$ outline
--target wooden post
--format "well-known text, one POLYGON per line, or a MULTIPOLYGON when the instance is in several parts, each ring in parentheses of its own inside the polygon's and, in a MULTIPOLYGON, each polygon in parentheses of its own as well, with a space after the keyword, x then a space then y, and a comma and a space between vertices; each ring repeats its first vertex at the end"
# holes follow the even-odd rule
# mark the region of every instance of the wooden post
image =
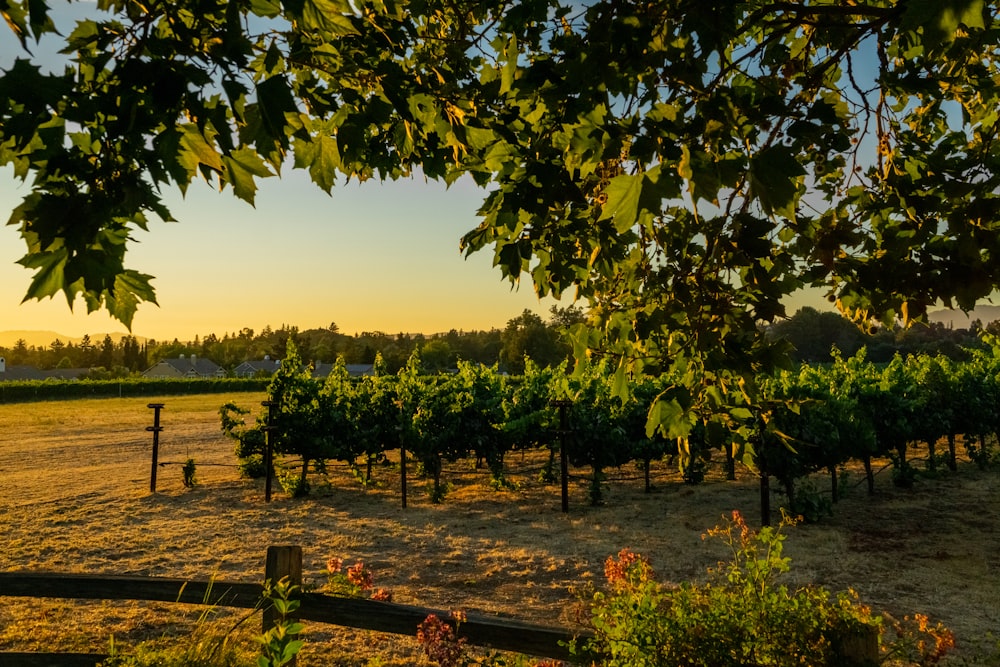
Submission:
POLYGON ((877 627, 865 624, 860 624, 852 628, 841 628, 833 630, 832 643, 833 652, 836 659, 836 664, 846 667, 879 667, 879 647, 877 627))
POLYGON ((400 447, 400 464, 401 486, 401 496, 402 498, 401 505, 404 510, 407 506, 407 468, 406 451, 405 446, 401 444, 400 447))
POLYGON ((164 404, 160 403, 148 404, 148 407, 154 410, 154 421, 152 427, 146 427, 146 431, 152 432, 152 454, 150 484, 150 492, 156 493, 156 482, 158 459, 159 433, 164 429, 160 425, 160 411, 164 408, 164 404))
POLYGON ((551 403, 559 408, 559 413, 560 425, 558 433, 560 437, 561 490, 561 509, 563 513, 569 513, 568 482, 568 464, 567 437, 570 433, 568 426, 568 420, 567 409, 572 403, 568 400, 556 400, 551 403))
POLYGON ((760 495, 761 517, 761 526, 770 526, 770 481, 769 474, 762 469, 759 474, 760 478, 760 495))
POLYGON ((278 404, 278 402, 268 400, 262 402, 261 405, 267 408, 267 413, 265 431, 265 451, 264 455, 265 477, 265 502, 270 502, 272 493, 273 444, 274 411, 278 404))
MULTIPOLYGON (((269 546, 266 553, 265 574, 265 581, 276 583, 286 576, 294 585, 301 586, 302 580, 302 550, 300 546, 269 546)), ((274 627, 278 619, 272 607, 265 607, 263 611, 263 633, 274 627)))

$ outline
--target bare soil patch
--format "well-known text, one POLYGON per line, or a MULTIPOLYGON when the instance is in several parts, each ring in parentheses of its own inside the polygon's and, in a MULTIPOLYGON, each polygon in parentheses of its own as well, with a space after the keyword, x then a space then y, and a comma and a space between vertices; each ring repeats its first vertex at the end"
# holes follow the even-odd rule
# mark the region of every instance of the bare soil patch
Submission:
MULTIPOLYGON (((362 560, 374 569, 377 585, 393 590, 396 602, 505 615, 542 623, 572 625, 577 589, 589 582, 599 583, 605 558, 626 546, 649 557, 661 578, 674 581, 696 579, 725 554, 702 534, 736 508, 759 521, 757 482, 748 470, 735 482, 724 481, 721 465, 713 465, 704 485, 689 486, 664 462, 654 468, 656 491, 646 495, 638 469, 610 470, 604 506, 587 507, 585 470, 574 471, 569 514, 560 513, 559 489, 536 481, 541 453, 513 454, 508 462, 518 490, 494 491, 486 474, 466 461, 447 466, 446 477, 455 487, 441 506, 429 503, 421 480, 412 479, 408 509, 401 509, 397 466, 376 466, 374 487, 362 488, 346 466, 332 465, 324 482, 314 478, 314 495, 306 500, 291 500, 279 488, 272 503, 264 504, 263 483, 239 478, 231 445, 220 433, 216 409, 229 399, 246 406, 258 405, 262 395, 143 398, 103 399, 0 406, 0 571, 38 570, 260 581, 268 544, 302 545, 306 583, 323 585, 326 559, 362 560), (149 493, 151 402, 165 402, 157 494, 149 493), (184 488, 179 464, 189 457, 196 459, 198 486, 184 488)), ((959 472, 921 480, 909 491, 892 488, 887 470, 880 474, 874 498, 859 484, 836 506, 834 517, 818 525, 801 525, 789 530, 785 553, 793 559, 789 583, 818 583, 834 589, 854 588, 873 607, 899 616, 924 612, 956 632, 961 657, 997 655, 996 642, 986 637, 1000 625, 1000 475, 962 462, 959 472)), ((200 610, 173 605, 0 598, 0 650, 106 651, 111 634, 119 644, 173 636, 187 629, 200 610)), ((300 665, 415 664, 421 660, 414 640, 315 624, 300 665)))

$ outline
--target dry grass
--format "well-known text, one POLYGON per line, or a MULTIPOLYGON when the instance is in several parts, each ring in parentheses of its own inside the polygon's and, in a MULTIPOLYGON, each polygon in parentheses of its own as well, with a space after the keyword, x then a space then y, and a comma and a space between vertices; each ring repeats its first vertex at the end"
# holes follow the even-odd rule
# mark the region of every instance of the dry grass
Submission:
MULTIPOLYGON (((697 578, 724 554, 700 536, 734 508, 758 517, 756 483, 748 473, 739 482, 725 482, 715 467, 704 485, 688 487, 665 465, 655 469, 657 492, 644 495, 638 470, 613 471, 604 507, 586 507, 586 480, 573 479, 570 514, 560 514, 558 490, 533 481, 540 457, 513 455, 509 461, 520 490, 497 492, 488 488, 484 474, 463 463, 449 466, 447 477, 456 486, 442 506, 428 503, 420 480, 412 480, 409 509, 400 509, 397 468, 376 467, 376 487, 363 489, 342 465, 330 468, 329 483, 305 501, 292 501, 279 491, 270 506, 263 503, 263 483, 238 479, 231 443, 220 435, 216 408, 229 399, 246 406, 258 405, 262 395, 108 399, 0 406, 0 523, 3 527, 0 570, 44 570, 259 581, 268 544, 303 545, 306 583, 322 584, 327 557, 365 560, 375 571, 378 585, 393 590, 397 602, 509 615, 544 623, 571 624, 575 588, 599 579, 605 557, 627 546, 648 556, 661 577, 675 581, 697 578), (158 494, 149 494, 150 402, 164 402, 161 461, 178 464, 190 456, 198 461, 198 487, 184 489, 179 464, 159 469, 158 494)), ((955 630, 964 656, 983 655, 997 648, 986 636, 1000 621, 1000 476, 963 463, 959 473, 921 481, 913 492, 893 489, 885 472, 879 476, 878 494, 869 499, 860 485, 837 506, 835 518, 821 524, 791 529, 785 550, 793 559, 791 581, 857 589, 864 601, 895 614, 926 613, 955 630)), ((173 636, 198 616, 198 608, 146 603, 94 603, 6 598, 0 606, 0 650, 105 651, 111 634, 120 643, 173 636)), ((340 665, 411 664, 420 660, 414 641, 316 624, 300 665, 340 665)))

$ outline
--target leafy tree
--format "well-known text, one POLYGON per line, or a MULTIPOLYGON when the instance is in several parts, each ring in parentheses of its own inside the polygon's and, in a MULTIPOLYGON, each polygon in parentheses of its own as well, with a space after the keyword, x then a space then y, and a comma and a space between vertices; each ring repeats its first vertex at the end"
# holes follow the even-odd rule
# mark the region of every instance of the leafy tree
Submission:
POLYGON ((513 375, 524 374, 526 357, 541 366, 556 365, 564 359, 565 354, 558 341, 558 334, 546 325, 540 316, 526 308, 522 314, 509 320, 501 335, 500 363, 513 375))
POLYGON ((835 346, 838 350, 852 357, 864 343, 864 335, 855 325, 838 313, 830 312, 823 312, 811 307, 803 307, 790 318, 776 323, 769 329, 768 334, 776 338, 784 339, 793 346, 792 356, 795 361, 826 362, 830 360, 831 349, 835 346))
MULTIPOLYGON (((577 331, 576 351, 596 351, 635 371, 673 371, 685 410, 652 409, 650 418, 670 433, 690 428, 690 414, 716 408, 720 394, 730 406, 754 399, 752 375, 780 357, 756 326, 784 314, 783 298, 806 285, 821 286, 849 317, 913 320, 938 300, 968 309, 1000 285, 1000 227, 995 218, 1000 180, 998 22, 986 0, 865 0, 849 3, 708 0, 633 1, 489 0, 473 3, 393 0, 203 1, 156 3, 102 0, 102 13, 64 33, 70 62, 63 72, 44 73, 28 59, 17 59, 0 77, 0 159, 32 187, 13 215, 28 249, 21 263, 35 271, 27 296, 82 295, 89 310, 104 308, 129 323, 140 301, 155 300, 149 276, 125 267, 129 234, 152 216, 171 220, 159 192, 204 179, 252 203, 258 182, 291 162, 329 192, 340 177, 392 179, 419 173, 449 182, 468 175, 487 190, 479 225, 462 239, 466 252, 492 247, 495 262, 510 280, 530 279, 540 296, 574 290, 588 305, 592 328, 577 331)), ((44 2, 1 0, 0 12, 27 53, 31 41, 55 30, 44 2)))
POLYGON ((424 343, 421 349, 421 358, 424 364, 425 368, 428 372, 443 372, 455 366, 456 356, 451 346, 447 341, 441 338, 433 338, 424 343))

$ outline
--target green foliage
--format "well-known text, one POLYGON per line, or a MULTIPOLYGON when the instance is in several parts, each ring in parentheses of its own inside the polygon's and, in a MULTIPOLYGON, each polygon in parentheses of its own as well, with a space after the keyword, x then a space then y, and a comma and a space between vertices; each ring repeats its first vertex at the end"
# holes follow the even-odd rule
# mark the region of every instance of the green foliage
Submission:
POLYGON ((649 426, 681 439, 697 421, 762 408, 754 379, 787 361, 785 345, 766 339, 757 326, 784 315, 784 298, 805 286, 818 286, 853 320, 913 321, 938 302, 969 309, 1000 286, 1000 228, 993 219, 1000 185, 1000 27, 984 0, 872 0, 843 6, 825 1, 716 3, 529 0, 522 2, 230 2, 183 0, 157 6, 108 1, 58 37, 44 2, 5 0, 0 13, 29 59, 29 44, 46 34, 62 41, 68 62, 61 71, 46 72, 26 58, 14 59, 0 75, 0 161, 31 188, 10 216, 27 246, 20 263, 34 272, 26 298, 62 295, 130 323, 139 303, 156 301, 149 276, 125 266, 127 244, 154 219, 173 220, 160 193, 203 180, 252 204, 259 179, 277 175, 289 160, 328 193, 340 179, 396 179, 417 173, 449 183, 468 176, 485 190, 479 225, 461 239, 465 253, 489 249, 499 270, 513 283, 529 277, 538 295, 561 295, 571 288, 589 306, 588 321, 571 327, 576 358, 606 354, 622 374, 671 373, 674 386, 654 402, 649 426))
POLYGON ((790 501, 789 511, 800 518, 804 523, 817 523, 833 515, 832 501, 829 495, 821 493, 811 480, 805 480, 795 486, 795 496, 790 501))
POLYGON ((194 458, 188 458, 182 467, 183 483, 186 488, 192 488, 197 484, 196 475, 196 466, 194 458))
POLYGON ((283 490, 293 498, 303 498, 309 495, 312 487, 308 480, 300 472, 296 472, 285 468, 278 468, 276 472, 277 479, 283 490))
POLYGON ((973 437, 966 440, 965 444, 966 452, 969 457, 980 469, 985 470, 995 466, 1000 462, 1000 451, 991 447, 986 443, 973 437))
POLYGON ((156 396, 261 391, 267 386, 267 381, 249 378, 176 379, 158 378, 125 377, 112 380, 96 380, 92 379, 70 380, 14 381, 0 382, 0 402, 8 403, 85 398, 130 396, 156 396))
MULTIPOLYGON (((605 563, 606 588, 587 599, 594 638, 570 645, 574 656, 603 665, 624 667, 702 665, 715 667, 757 665, 857 665, 877 663, 880 657, 874 639, 884 629, 884 620, 874 614, 850 591, 836 595, 815 585, 790 590, 779 578, 790 569, 790 560, 783 555, 784 528, 792 524, 787 518, 779 528, 766 527, 758 532, 751 530, 737 511, 730 520, 707 532, 709 537, 723 541, 731 558, 709 571, 705 583, 686 583, 676 587, 656 582, 649 561, 625 549, 605 563)), ((924 618, 922 628, 893 628, 883 650, 887 664, 933 664, 954 645, 952 636, 940 626, 929 629, 924 618), (927 637, 940 639, 928 644, 927 637)))
POLYGON ((291 663, 304 644, 299 637, 304 629, 304 625, 294 620, 295 614, 301 603, 293 597, 300 589, 286 577, 277 582, 265 581, 264 596, 265 604, 270 605, 275 616, 275 624, 255 640, 261 645, 261 653, 256 662, 257 667, 279 667, 291 663))
POLYGON ((240 407, 232 403, 227 403, 220 407, 219 411, 222 433, 236 441, 235 453, 239 460, 239 468, 242 475, 251 478, 263 478, 267 473, 264 459, 266 444, 266 437, 264 429, 266 425, 265 416, 259 416, 253 426, 248 426, 244 416, 249 414, 249 410, 240 407))

